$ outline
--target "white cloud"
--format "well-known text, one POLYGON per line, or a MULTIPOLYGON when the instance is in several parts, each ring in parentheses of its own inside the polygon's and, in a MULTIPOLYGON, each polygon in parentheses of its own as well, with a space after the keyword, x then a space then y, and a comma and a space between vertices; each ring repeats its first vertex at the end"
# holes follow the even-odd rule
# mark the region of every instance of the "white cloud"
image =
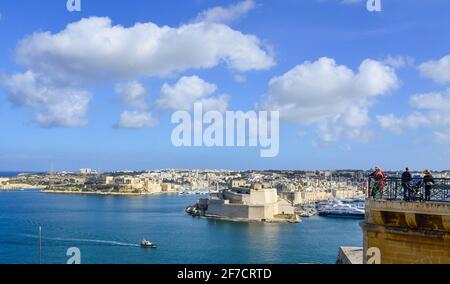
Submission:
POLYGON ((118 95, 120 100, 126 106, 132 108, 136 110, 130 111, 126 111, 122 112, 119 122, 115 126, 116 128, 137 129, 148 128, 152 128, 158 126, 159 122, 153 115, 149 110, 149 106, 146 101, 148 93, 144 86, 140 82, 136 81, 129 81, 131 82, 121 83, 116 85, 115 90, 118 95))
POLYGON ((256 7, 256 2, 253 0, 245 0, 239 3, 225 7, 215 7, 202 12, 201 12, 193 22, 223 23, 227 24, 231 23, 244 16, 256 7))
POLYGON ((263 104, 262 108, 279 110, 281 117, 288 121, 303 124, 318 124, 320 138, 324 141, 329 142, 344 138, 366 140, 365 134, 369 132, 363 128, 369 123, 368 111, 374 97, 386 94, 398 87, 398 80, 394 69, 378 61, 367 59, 362 62, 357 73, 343 65, 337 65, 333 59, 324 57, 314 62, 306 62, 295 67, 283 75, 272 79, 269 84, 269 92, 267 98, 263 104))
POLYGON ((450 55, 448 55, 436 61, 431 60, 424 63, 419 66, 419 69, 423 76, 424 76, 433 80, 438 83, 444 84, 450 82, 450 55))
POLYGON ((420 94, 412 96, 410 100, 410 104, 415 108, 425 110, 449 111, 450 111, 450 88, 446 93, 432 92, 433 93, 420 94))
POLYGON ((34 109, 36 112, 36 122, 45 127, 79 127, 87 125, 87 121, 84 117, 91 97, 90 93, 79 89, 64 87, 59 87, 51 84, 42 76, 29 71, 25 73, 19 73, 12 76, 4 78, 1 83, 6 88, 7 94, 14 105, 34 109))
POLYGON ((203 98, 195 103, 199 102, 202 103, 203 111, 218 111, 223 113, 224 112, 228 110, 228 106, 230 98, 229 96, 225 95, 219 95, 221 96, 203 98))
POLYGON ((368 108, 364 106, 352 105, 354 106, 349 106, 348 110, 342 114, 337 115, 331 119, 325 120, 318 125, 318 135, 321 140, 328 143, 337 141, 344 138, 361 142, 368 142, 372 135, 370 131, 365 126, 369 123, 368 108))
MULTIPOLYGON (((269 51, 264 47, 256 36, 244 34, 225 25, 205 22, 182 25, 178 27, 161 26, 151 23, 137 23, 129 28, 119 25, 113 26, 110 18, 90 17, 70 24, 64 29, 56 33, 46 32, 36 32, 20 41, 15 53, 17 61, 28 69, 22 76, 35 77, 30 84, 39 89, 34 91, 31 86, 6 86, 9 91, 11 99, 38 111, 36 121, 45 126, 65 126, 72 127, 85 125, 87 121, 83 118, 90 96, 84 89, 107 82, 135 80, 141 77, 168 75, 192 69, 202 69, 213 68, 220 64, 225 64, 232 69, 242 72, 253 70, 263 70, 272 67, 275 62, 269 51), (64 106, 69 107, 65 112, 58 109, 64 106)), ((149 107, 145 102, 145 94, 136 81, 125 85, 118 85, 116 89, 120 97, 125 104, 142 112, 149 107)), ((215 103, 211 98, 204 102, 210 105, 215 103)), ((227 97, 221 97, 222 104, 227 97)), ((131 118, 129 112, 126 118, 131 118)))
POLYGON ((238 74, 234 76, 234 81, 238 83, 245 83, 247 80, 247 78, 243 75, 238 74))
POLYGON ((166 83, 163 86, 161 90, 162 96, 156 102, 159 107, 170 110, 186 110, 188 111, 192 110, 194 103, 201 102, 204 110, 215 110, 223 112, 228 108, 228 96, 222 95, 223 96, 211 97, 217 91, 217 86, 207 82, 197 76, 191 76, 189 77, 182 77, 173 85, 166 83))
POLYGON ((116 126, 116 128, 134 129, 151 128, 155 127, 159 124, 158 120, 153 117, 151 113, 143 111, 124 111, 121 115, 120 119, 116 126))
POLYGON ((447 92, 437 93, 437 92, 415 95, 410 98, 410 105, 414 108, 414 112, 404 117, 398 117, 393 114, 383 115, 376 116, 381 127, 397 134, 400 134, 409 129, 424 128, 428 128, 433 129, 434 133, 433 134, 436 142, 443 143, 449 141, 450 135, 450 117, 448 114, 450 111, 450 90, 445 91, 447 92))
POLYGON ((434 132, 434 139, 437 143, 442 144, 450 144, 450 131, 444 132, 443 132, 438 131, 434 132))
POLYGON ((381 128, 389 130, 398 135, 409 129, 414 129, 422 127, 431 127, 434 125, 438 125, 441 118, 440 114, 435 112, 425 113, 414 111, 414 112, 404 117, 399 117, 393 114, 383 115, 378 115, 377 118, 379 124, 381 128))
POLYGON ((133 81, 125 83, 117 84, 115 90, 118 95, 120 100, 124 105, 144 111, 148 109, 148 106, 146 100, 148 96, 148 92, 146 90, 142 85, 142 84, 136 81, 133 81))
POLYGON ((398 69, 407 66, 412 66, 414 63, 414 58, 413 58, 409 56, 393 56, 389 55, 384 59, 382 61, 383 63, 396 69, 398 69))
POLYGON ((152 23, 138 23, 131 27, 113 26, 109 18, 90 17, 70 24, 63 30, 54 34, 47 32, 37 32, 21 41, 16 52, 18 61, 35 72, 45 74, 53 80, 65 83, 74 83, 97 82, 103 80, 123 80, 145 76, 166 75, 191 69, 202 69, 215 67, 221 63, 226 63, 230 68, 243 71, 267 69, 274 65, 274 60, 262 46, 257 37, 252 35, 246 35, 225 25, 204 22, 184 25, 177 28, 165 26, 160 27, 152 23))
POLYGON ((397 117, 393 114, 388 114, 390 115, 381 115, 377 116, 377 119, 381 127, 385 129, 388 129, 393 132, 397 134, 400 134, 403 130, 403 120, 397 117))

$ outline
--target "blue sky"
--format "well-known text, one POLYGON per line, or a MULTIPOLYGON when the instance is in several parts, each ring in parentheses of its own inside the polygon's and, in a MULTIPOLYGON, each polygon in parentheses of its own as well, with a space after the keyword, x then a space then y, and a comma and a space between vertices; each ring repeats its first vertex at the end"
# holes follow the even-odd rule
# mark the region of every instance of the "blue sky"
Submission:
MULTIPOLYGON (((118 1, 82 0, 82 12, 68 13, 65 0, 31 1, 0 1, 0 170, 49 170, 52 163, 57 170, 72 170, 89 167, 101 170, 179 168, 274 169, 315 169, 370 168, 377 164, 387 169, 398 169, 408 165, 415 169, 448 169, 450 157, 450 94, 450 37, 449 2, 439 0, 417 1, 381 0, 383 12, 368 12, 365 0, 346 5, 340 0, 227 1, 201 0, 151 1, 140 0, 118 1), (229 110, 253 110, 257 106, 273 107, 281 111, 280 152, 276 158, 260 158, 259 148, 177 148, 172 145, 170 116, 176 109, 160 99, 178 95, 186 99, 181 83, 183 78, 201 89, 214 84, 215 92, 199 91, 198 99, 210 98, 213 103, 229 110), (157 50, 154 56, 148 53, 154 43, 157 50), (120 98, 119 86, 124 90, 120 98), (144 24, 137 30, 136 23, 144 24), (164 33, 164 40, 157 36, 164 33), (65 28, 72 23, 73 29, 65 28)), ((180 104, 193 102, 185 99, 180 104)))

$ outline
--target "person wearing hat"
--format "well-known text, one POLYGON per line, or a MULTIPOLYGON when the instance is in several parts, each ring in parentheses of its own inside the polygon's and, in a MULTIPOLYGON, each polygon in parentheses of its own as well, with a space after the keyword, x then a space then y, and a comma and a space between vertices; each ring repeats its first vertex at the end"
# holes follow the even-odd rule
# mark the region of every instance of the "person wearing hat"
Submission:
POLYGON ((371 196, 375 199, 378 193, 380 196, 382 196, 384 185, 385 187, 385 181, 386 177, 384 173, 382 171, 380 166, 376 166, 375 170, 370 176, 374 181, 375 182, 373 187, 371 190, 371 196))
POLYGON ((430 201, 431 197, 431 191, 433 186, 435 182, 433 177, 430 171, 429 170, 425 170, 424 173, 423 182, 425 186, 425 201, 430 201))

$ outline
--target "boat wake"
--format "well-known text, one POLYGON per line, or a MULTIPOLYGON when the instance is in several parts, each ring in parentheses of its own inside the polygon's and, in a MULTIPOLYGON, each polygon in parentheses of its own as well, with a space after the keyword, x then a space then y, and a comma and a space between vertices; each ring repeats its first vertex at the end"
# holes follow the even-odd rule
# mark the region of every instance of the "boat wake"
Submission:
MULTIPOLYGON (((73 242, 92 243, 116 246, 138 247, 141 245, 137 244, 129 243, 115 241, 107 240, 88 239, 68 238, 56 238, 42 237, 42 240, 56 241, 65 242, 73 242)), ((27 234, 22 236, 30 237, 38 239, 40 237, 36 235, 29 235, 27 234)))

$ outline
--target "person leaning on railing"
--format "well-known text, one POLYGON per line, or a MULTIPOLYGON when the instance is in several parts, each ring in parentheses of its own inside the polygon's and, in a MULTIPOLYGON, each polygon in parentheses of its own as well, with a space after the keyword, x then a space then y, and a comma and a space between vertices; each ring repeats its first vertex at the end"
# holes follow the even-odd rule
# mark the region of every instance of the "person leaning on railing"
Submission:
POLYGON ((403 190, 404 200, 407 201, 411 200, 411 186, 412 176, 410 172, 408 167, 406 167, 405 171, 402 175, 401 180, 401 182, 403 190))
POLYGON ((386 177, 379 166, 376 166, 375 170, 370 176, 374 181, 374 183, 371 189, 371 198, 372 196, 375 200, 377 196, 378 193, 380 195, 380 199, 381 198, 383 194, 383 190, 385 185, 386 177))
POLYGON ((431 197, 431 191, 435 182, 435 181, 430 171, 429 170, 425 170, 424 174, 423 181, 425 188, 425 201, 430 201, 431 197))

